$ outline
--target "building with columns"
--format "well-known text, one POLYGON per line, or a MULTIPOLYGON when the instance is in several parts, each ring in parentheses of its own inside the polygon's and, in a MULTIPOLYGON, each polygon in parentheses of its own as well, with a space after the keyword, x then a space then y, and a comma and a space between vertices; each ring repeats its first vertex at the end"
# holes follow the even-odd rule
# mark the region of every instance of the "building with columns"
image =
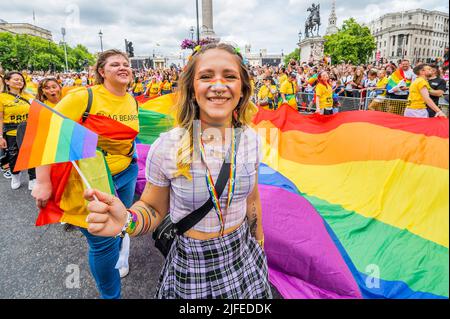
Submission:
POLYGON ((367 24, 372 34, 375 38, 377 47, 373 55, 373 61, 376 61, 377 52, 381 58, 396 62, 400 59, 404 58, 408 59, 413 63, 420 61, 429 62, 432 60, 443 56, 445 48, 449 46, 449 14, 445 12, 424 10, 423 8, 406 11, 386 14, 375 20, 367 24))
POLYGON ((0 32, 6 32, 14 34, 22 34, 34 36, 42 38, 49 41, 52 41, 52 35, 51 31, 44 29, 28 23, 9 23, 5 21, 0 19, 0 32))

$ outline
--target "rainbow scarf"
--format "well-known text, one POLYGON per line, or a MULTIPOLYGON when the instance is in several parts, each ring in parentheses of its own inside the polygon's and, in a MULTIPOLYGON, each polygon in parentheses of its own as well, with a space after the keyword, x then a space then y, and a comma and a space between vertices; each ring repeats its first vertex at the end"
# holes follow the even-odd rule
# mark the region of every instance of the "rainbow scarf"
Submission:
POLYGON ((410 87, 411 83, 411 81, 410 79, 406 79, 405 76, 403 69, 399 68, 388 78, 388 83, 386 87, 387 91, 389 91, 396 87, 403 81, 404 84, 408 87, 410 87))
POLYGON ((34 100, 31 104, 27 127, 24 138, 15 167, 15 171, 19 171, 44 165, 56 163, 67 162, 80 159, 94 157, 95 155, 98 136, 94 133, 72 120, 65 117, 53 109, 38 101, 34 100))

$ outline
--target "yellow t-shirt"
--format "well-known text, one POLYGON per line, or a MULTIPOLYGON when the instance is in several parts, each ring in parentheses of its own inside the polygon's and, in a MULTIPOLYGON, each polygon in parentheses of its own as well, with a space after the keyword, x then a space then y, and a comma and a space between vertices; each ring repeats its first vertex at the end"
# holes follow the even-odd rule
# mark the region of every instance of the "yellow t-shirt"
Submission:
POLYGON ((284 81, 280 88, 280 93, 283 94, 296 94, 298 90, 297 89, 297 84, 296 82, 292 82, 288 80, 284 81))
POLYGON ((78 78, 76 80, 75 78, 74 85, 75 86, 82 86, 82 80, 78 78))
MULTIPOLYGON (((93 97, 93 101, 90 114, 95 115, 100 115, 105 116, 123 124, 138 132, 139 128, 138 112, 134 98, 130 95, 118 96, 114 95, 110 92, 102 85, 97 85, 92 87, 93 97)), ((86 109, 88 101, 88 91, 84 88, 80 88, 71 91, 56 105, 55 109, 72 120, 79 122, 86 109)), ((107 154, 106 161, 110 170, 112 175, 116 175, 126 169, 129 165, 131 161, 131 157, 122 155, 107 154)), ((132 142, 130 142, 129 149, 132 149, 132 142)))
POLYGON ((43 103, 48 106, 52 108, 55 108, 56 104, 53 103, 48 100, 45 100, 43 103))
POLYGON ((265 85, 263 85, 260 89, 258 93, 258 99, 262 100, 267 98, 272 99, 274 99, 274 97, 271 91, 275 91, 276 90, 276 86, 272 85, 271 84, 270 89, 265 85))
POLYGON ((148 89, 149 87, 149 96, 152 97, 153 97, 159 94, 160 90, 160 83, 156 82, 154 83, 150 82, 147 86, 148 89))
POLYGON ((142 93, 144 90, 143 84, 140 82, 135 84, 133 92, 136 93, 142 93))
MULTIPOLYGON (((387 84, 388 84, 388 80, 389 81, 387 77, 385 77, 383 78, 378 80, 377 85, 376 83, 376 88, 383 89, 385 89, 387 84)), ((386 91, 384 91, 382 95, 386 95, 386 91)))
POLYGON ((283 73, 280 77, 279 75, 279 86, 281 87, 284 83, 284 82, 288 81, 288 77, 287 75, 283 73))
POLYGON ((333 91, 331 86, 326 86, 321 83, 318 83, 316 87, 316 96, 319 100, 319 107, 322 109, 328 109, 332 108, 333 104, 333 91))
POLYGON ((168 81, 165 81, 162 85, 162 90, 166 91, 170 91, 172 88, 172 83, 168 81))
POLYGON ((419 77, 414 81, 413 81, 410 87, 409 92, 408 102, 409 102, 408 108, 415 109, 426 109, 426 104, 421 94, 420 95, 420 90, 424 87, 426 87, 429 91, 431 88, 428 82, 428 81, 421 77, 419 77))
MULTIPOLYGON (((34 97, 27 93, 21 93, 20 97, 30 102, 28 103, 21 99, 16 98, 15 96, 7 93, 0 93, 0 113, 3 113, 3 127, 8 124, 12 124, 17 125, 23 122, 27 121, 30 107, 31 101, 34 97)), ((17 136, 17 129, 13 129, 6 132, 6 135, 11 136, 17 136)))

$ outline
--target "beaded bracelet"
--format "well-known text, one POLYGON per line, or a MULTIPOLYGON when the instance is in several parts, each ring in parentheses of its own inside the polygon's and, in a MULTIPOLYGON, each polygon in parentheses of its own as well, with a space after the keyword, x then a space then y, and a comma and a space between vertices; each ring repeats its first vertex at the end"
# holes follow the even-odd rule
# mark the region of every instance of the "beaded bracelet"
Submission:
POLYGON ((127 210, 127 214, 128 214, 127 220, 121 231, 116 237, 119 237, 124 238, 126 234, 126 233, 131 234, 133 233, 136 227, 137 218, 137 214, 134 212, 130 210, 127 210))

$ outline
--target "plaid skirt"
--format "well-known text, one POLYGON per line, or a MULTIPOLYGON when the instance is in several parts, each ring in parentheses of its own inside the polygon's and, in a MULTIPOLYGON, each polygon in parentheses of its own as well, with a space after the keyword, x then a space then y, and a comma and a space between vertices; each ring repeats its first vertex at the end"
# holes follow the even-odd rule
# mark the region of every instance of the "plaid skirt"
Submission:
POLYGON ((245 220, 242 225, 235 231, 222 237, 208 240, 197 240, 183 236, 177 236, 166 259, 157 287, 156 298, 165 299, 272 299, 272 294, 268 279, 268 269, 265 253, 256 241, 250 234, 247 222, 245 220))

